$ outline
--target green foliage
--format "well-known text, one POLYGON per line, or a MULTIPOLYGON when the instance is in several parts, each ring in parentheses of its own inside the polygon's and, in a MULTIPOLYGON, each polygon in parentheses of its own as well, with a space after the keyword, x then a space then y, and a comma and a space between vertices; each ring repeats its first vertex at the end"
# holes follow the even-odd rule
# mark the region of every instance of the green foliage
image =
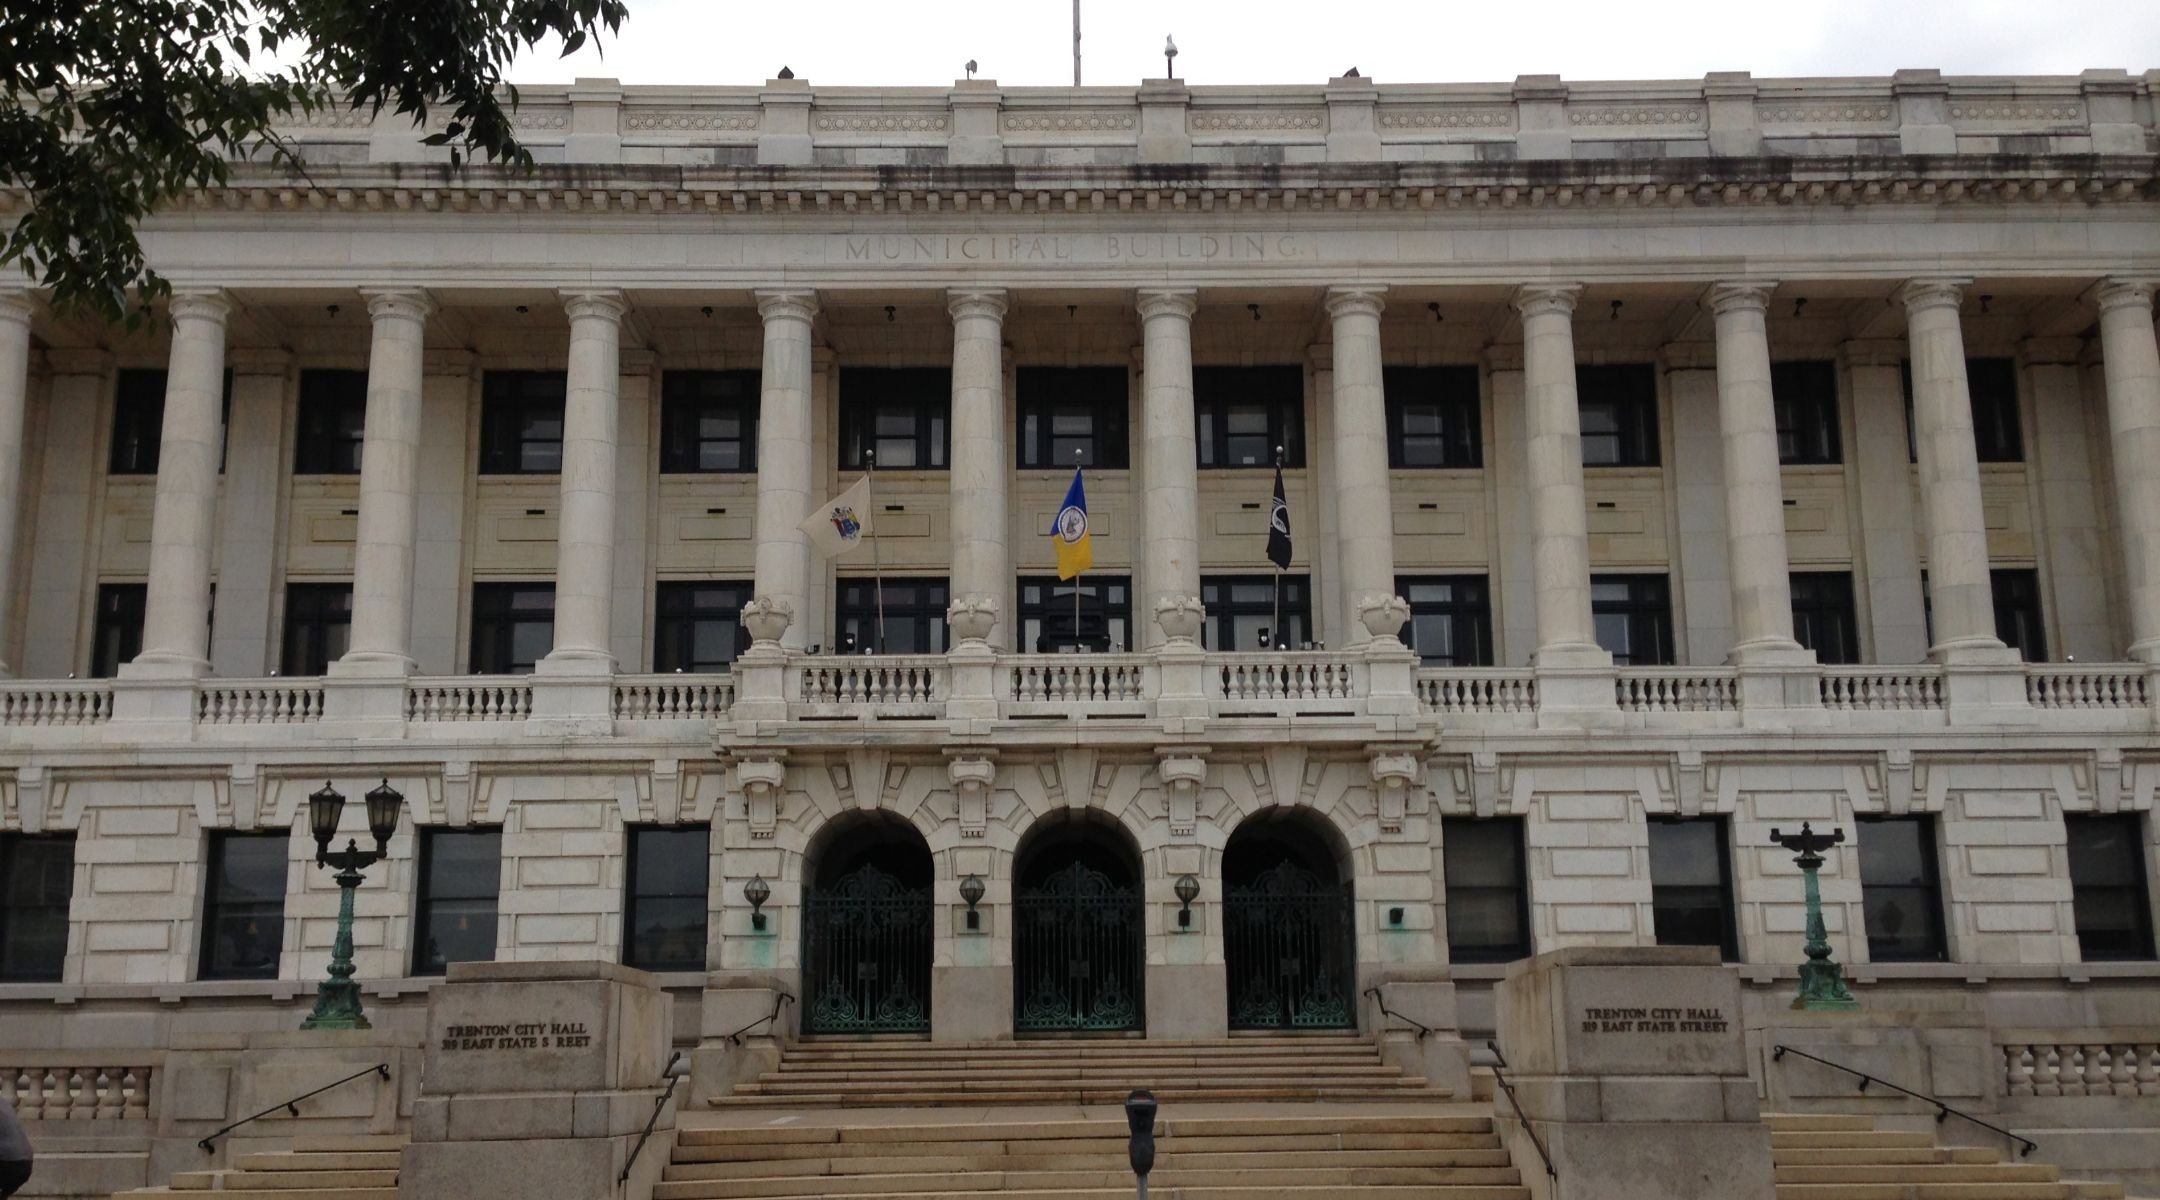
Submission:
POLYGON ((453 166, 472 158, 531 166, 510 119, 518 97, 501 76, 515 55, 551 36, 563 39, 565 55, 620 27, 628 0, 31 0, 0 5, 0 187, 27 191, 30 204, 0 242, 0 267, 18 264, 51 290, 55 305, 135 323, 141 302, 170 290, 147 263, 135 231, 144 218, 179 195, 225 184, 232 162, 253 158, 303 169, 297 148, 272 128, 280 120, 342 104, 376 115, 386 108, 417 123, 447 112, 448 125, 424 141, 451 147, 453 166))

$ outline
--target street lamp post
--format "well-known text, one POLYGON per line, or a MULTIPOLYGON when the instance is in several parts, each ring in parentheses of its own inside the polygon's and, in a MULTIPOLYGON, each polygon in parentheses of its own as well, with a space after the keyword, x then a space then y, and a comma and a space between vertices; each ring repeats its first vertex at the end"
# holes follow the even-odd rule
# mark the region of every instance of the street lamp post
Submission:
POLYGON ((374 850, 362 850, 352 838, 342 851, 329 849, 338 830, 346 800, 328 784, 309 797, 309 822, 317 847, 316 866, 336 868, 335 882, 340 886, 340 910, 328 978, 319 985, 317 1001, 301 1028, 305 1030, 364 1030, 372 1027, 363 1014, 359 985, 354 981, 353 936, 355 890, 364 881, 363 870, 387 857, 387 845, 397 826, 404 798, 385 781, 364 796, 369 830, 375 842, 374 850))
POLYGON ((1832 958, 1822 911, 1817 873, 1826 860, 1822 852, 1843 843, 1846 837, 1841 827, 1826 834, 1815 834, 1807 822, 1796 835, 1782 835, 1774 827, 1770 833, 1771 842, 1796 854, 1796 863, 1803 873, 1806 911, 1806 961, 1799 967, 1799 991, 1792 1005, 1794 1009, 1834 1011, 1857 1010, 1861 1006, 1847 989, 1840 966, 1832 958))

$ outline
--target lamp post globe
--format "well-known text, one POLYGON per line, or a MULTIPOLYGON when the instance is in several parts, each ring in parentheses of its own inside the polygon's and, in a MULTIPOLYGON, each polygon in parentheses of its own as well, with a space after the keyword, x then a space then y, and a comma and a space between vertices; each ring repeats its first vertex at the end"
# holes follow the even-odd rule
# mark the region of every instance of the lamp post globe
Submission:
POLYGON ((388 857, 387 845, 397 826, 404 797, 385 782, 365 795, 369 829, 376 846, 364 850, 351 838, 343 849, 331 848, 341 822, 346 799, 328 783, 308 797, 308 821, 316 846, 316 865, 336 869, 334 878, 340 890, 339 916, 328 977, 319 985, 316 1003, 301 1028, 305 1030, 363 1030, 371 1027, 364 1014, 358 983, 354 982, 353 933, 355 891, 364 880, 364 869, 388 857))

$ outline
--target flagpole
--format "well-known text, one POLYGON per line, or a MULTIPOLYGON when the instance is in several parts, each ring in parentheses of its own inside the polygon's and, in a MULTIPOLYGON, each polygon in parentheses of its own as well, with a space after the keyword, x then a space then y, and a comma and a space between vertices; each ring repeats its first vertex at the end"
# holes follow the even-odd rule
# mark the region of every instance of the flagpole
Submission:
MULTIPOLYGON (((1074 624, 1073 639, 1076 649, 1081 648, 1081 578, 1083 572, 1075 574, 1073 581, 1074 624)), ((1084 452, 1083 448, 1075 447, 1076 472, 1080 470, 1084 452)), ((1076 24, 1076 47, 1077 45, 1077 22, 1078 0, 1075 0, 1076 24)), ((1076 81, 1078 71, 1076 50, 1076 81)))
POLYGON ((881 552, 878 543, 873 515, 875 511, 874 492, 874 448, 867 448, 864 453, 866 518, 869 522, 869 535, 873 550, 874 593, 876 616, 876 644, 873 653, 882 654, 885 646, 885 616, 882 592, 881 552))
MULTIPOLYGON (((1278 562, 1273 583, 1273 610, 1270 629, 1279 644, 1284 641, 1281 631, 1280 618, 1282 576, 1285 568, 1278 562)), ((1275 456, 1278 482, 1280 479, 1285 455, 1283 446, 1275 447, 1275 456)), ((1274 517, 1271 498, 1270 516, 1271 536, 1274 517)))

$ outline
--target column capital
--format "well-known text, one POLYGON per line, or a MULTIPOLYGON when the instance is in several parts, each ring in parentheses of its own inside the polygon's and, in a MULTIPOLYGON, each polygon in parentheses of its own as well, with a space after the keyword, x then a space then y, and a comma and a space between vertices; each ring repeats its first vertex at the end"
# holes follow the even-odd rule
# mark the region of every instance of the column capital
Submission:
POLYGON ((234 347, 227 351, 227 364, 235 376, 284 376, 290 372, 294 359, 291 352, 278 347, 234 347))
POLYGON ((1721 316, 1729 312, 1765 311, 1772 293, 1778 285, 1774 280, 1753 282, 1722 282, 1711 285, 1704 294, 1704 303, 1717 315, 1721 316))
POLYGON ((1972 281, 1968 278, 1912 279, 1898 289, 1898 298, 1909 314, 1935 308, 1957 309, 1961 304, 1965 287, 1972 281))
POLYGON ((2107 277, 2092 289, 2091 295, 2101 313, 2105 313, 2120 308, 2139 307, 2149 311, 2153 308, 2156 289, 2160 289, 2160 280, 2149 278, 2107 277))
POLYGON ((2025 365, 2076 365, 2081 361, 2085 348, 2085 340, 2072 336, 2059 337, 2030 337, 2018 342, 2018 360, 2025 365))
POLYGON ((1666 372, 1705 370, 1715 370, 1717 365, 1716 347, 1713 342, 1667 342, 1658 350, 1658 361, 1660 369, 1666 372))
POLYGON ((1334 318, 1353 315, 1379 316, 1384 309, 1387 289, 1383 286, 1334 286, 1327 290, 1325 300, 1326 311, 1334 318))
POLYGON ((175 290, 168 305, 169 316, 175 321, 186 320, 204 320, 223 325, 231 310, 232 305, 222 289, 175 290))
POLYGON ((28 326, 34 310, 31 294, 27 288, 9 287, 0 287, 0 321, 7 321, 28 326))
POLYGON ((1519 288, 1512 299, 1512 303, 1522 317, 1552 314, 1572 316, 1583 289, 1581 284, 1566 283, 1526 284, 1519 288))
POLYGON ((601 320, 618 325, 629 309, 621 289, 598 289, 563 289, 559 291, 566 313, 573 322, 584 320, 601 320))
POLYGON ((1839 344, 1838 353, 1841 363, 1848 369, 1856 367, 1901 367, 1907 356, 1907 345, 1902 339, 1849 339, 1839 344))
POLYGON ((388 319, 404 319, 425 321, 435 308, 430 292, 420 288, 388 287, 363 287, 358 290, 364 300, 371 318, 378 321, 388 319))
POLYGON ((808 323, 818 314, 819 306, 816 292, 812 289, 774 288, 753 290, 753 295, 760 315, 768 323, 779 320, 798 320, 808 323))
POLYGON ((1197 309, 1197 290, 1190 288, 1142 288, 1137 291, 1137 309, 1144 321, 1160 317, 1175 317, 1190 321, 1197 309))
POLYGON ((947 294, 949 315, 954 319, 981 318, 1002 320, 1009 308, 1008 292, 1001 288, 950 289, 947 294))

